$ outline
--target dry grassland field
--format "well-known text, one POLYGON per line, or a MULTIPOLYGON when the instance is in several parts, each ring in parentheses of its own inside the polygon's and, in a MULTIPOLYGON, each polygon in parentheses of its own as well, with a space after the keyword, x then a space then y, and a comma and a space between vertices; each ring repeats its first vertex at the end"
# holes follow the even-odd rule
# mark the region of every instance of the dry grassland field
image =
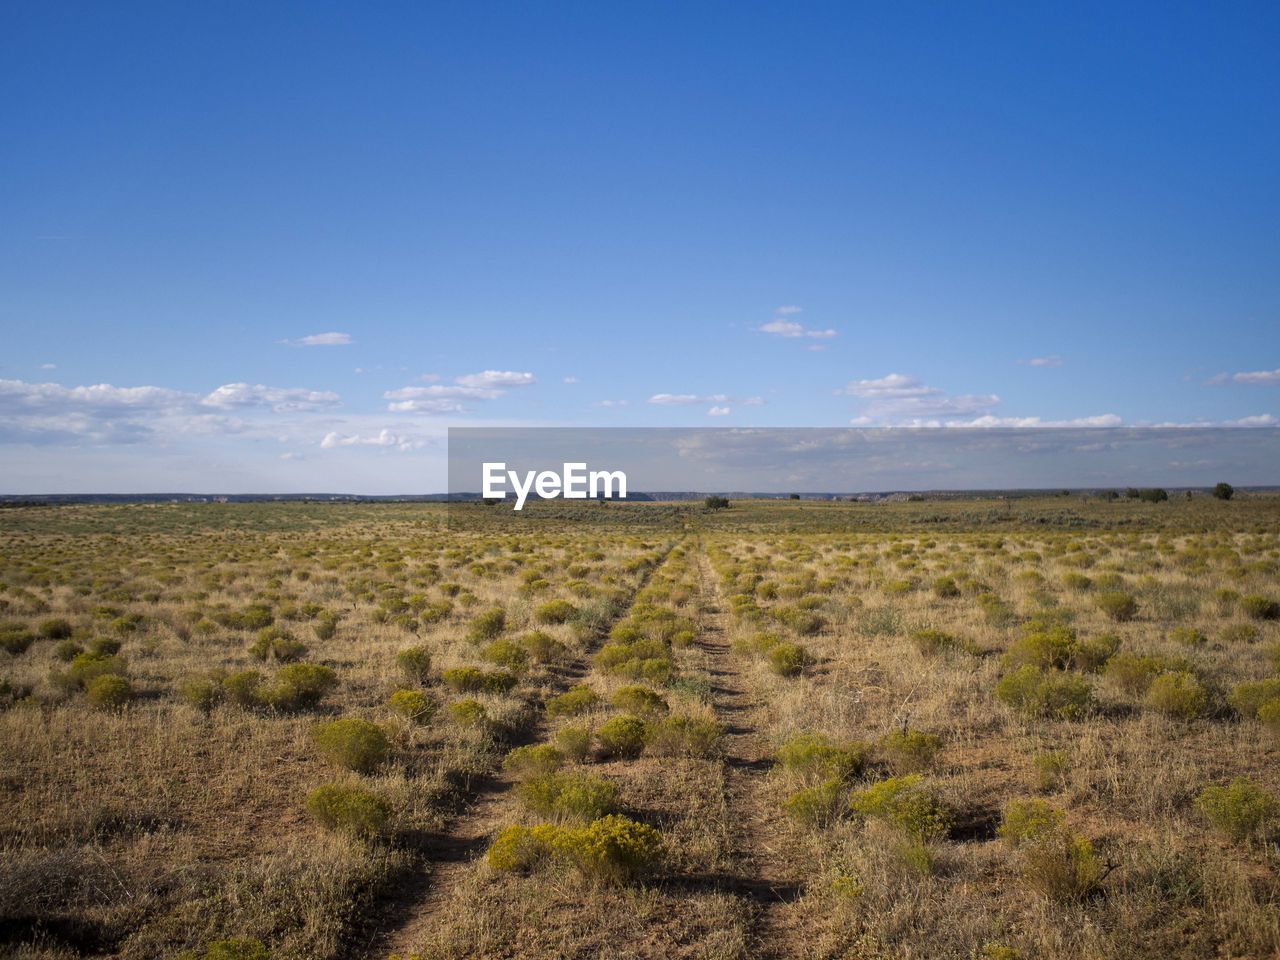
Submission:
POLYGON ((1074 497, 874 504, 742 500, 715 512, 699 503, 530 508, 526 517, 430 504, 245 503, 27 507, 0 511, 0 956, 23 958, 576 958, 1267 958, 1280 952, 1280 582, 1280 498, 1258 494, 1145 503, 1074 497))

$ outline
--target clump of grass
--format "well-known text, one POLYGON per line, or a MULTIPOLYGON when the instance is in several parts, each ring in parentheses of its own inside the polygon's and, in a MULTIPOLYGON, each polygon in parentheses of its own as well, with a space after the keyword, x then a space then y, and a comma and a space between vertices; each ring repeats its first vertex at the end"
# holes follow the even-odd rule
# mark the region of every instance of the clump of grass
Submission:
POLYGON ((1211 825, 1236 841, 1242 841, 1267 834, 1280 816, 1280 801, 1247 777, 1233 779, 1227 786, 1209 785, 1197 797, 1196 806, 1211 825))
POLYGON ((598 734, 601 745, 607 755, 626 759, 637 757, 643 751, 649 730, 644 720, 630 714, 620 714, 609 719, 600 727, 598 734))
POLYGON ((395 659, 396 664, 404 678, 413 683, 426 683, 430 678, 432 666, 432 656, 430 648, 424 645, 415 645, 404 649, 398 652, 395 659))
POLYGON ((74 628, 68 619, 60 617, 44 619, 39 625, 38 630, 40 636, 45 639, 54 640, 63 640, 71 638, 74 628))
POLYGON ((291 662, 301 659, 308 651, 307 645, 296 639, 286 631, 278 627, 267 627, 260 630, 255 642, 249 648, 250 655, 263 662, 272 658, 280 662, 291 662))
POLYGON ((783 803, 784 810, 791 819, 803 825, 817 827, 825 827, 838 819, 844 808, 844 795, 845 789, 843 781, 837 777, 832 777, 820 783, 800 789, 790 794, 783 803))
POLYGON ((488 720, 488 712, 482 703, 469 698, 460 700, 450 704, 449 709, 450 715, 459 726, 470 728, 484 727, 488 720))
POLYGON ((543 772, 530 777, 519 784, 516 789, 517 794, 527 809, 538 815, 560 819, 596 820, 616 808, 618 790, 614 784, 600 777, 584 773, 543 772))
POLYGON ((307 663, 295 663, 280 668, 276 673, 270 686, 256 691, 256 698, 261 704, 283 711, 295 711, 314 708, 337 683, 337 677, 332 669, 323 665, 307 663))
POLYGON ((526 871, 546 861, 568 862, 589 878, 612 883, 626 882, 653 872, 661 862, 663 847, 661 835, 652 827, 616 814, 603 817, 584 827, 570 827, 542 824, 531 827, 514 825, 505 829, 490 848, 487 857, 490 867, 502 871, 526 871))
POLYGON ((594 738, 590 729, 585 726, 574 725, 564 727, 556 733, 556 745, 565 755, 569 759, 575 762, 584 762, 590 755, 594 738))
POLYGON ((1246 615, 1255 620, 1271 620, 1280 619, 1280 603, 1268 597, 1260 595, 1251 595, 1243 597, 1240 601, 1240 607, 1246 615))
POLYGON ((620 710, 647 717, 657 717, 669 713, 669 706, 665 698, 648 687, 633 685, 617 689, 610 699, 611 705, 620 710))
POLYGON ((111 655, 103 655, 91 652, 83 652, 74 656, 65 672, 54 672, 50 678, 57 686, 69 692, 86 688, 91 681, 100 676, 107 675, 125 676, 127 672, 127 662, 123 657, 111 655))
POLYGON ((523 671, 528 664, 529 654, 519 643, 506 639, 498 639, 489 643, 481 652, 481 658, 498 666, 506 668, 516 673, 523 671))
POLYGON ((534 618, 538 623, 547 624, 562 624, 567 622, 576 615, 577 609, 572 603, 563 599, 554 599, 539 605, 534 612, 534 618))
POLYGON ((722 725, 712 717, 687 714, 676 714, 652 721, 646 732, 646 744, 649 751, 657 756, 670 757, 706 757, 711 755, 724 732, 722 725))
POLYGON ((1208 694, 1196 677, 1188 672, 1167 672, 1156 677, 1150 685, 1144 698, 1144 703, 1148 708, 1175 719, 1190 720, 1204 713, 1208 705, 1208 694))
POLYGON ((1098 672, 1116 655, 1121 643, 1120 638, 1114 634, 1105 633, 1092 637, 1080 638, 1075 641, 1071 653, 1071 665, 1085 672, 1098 672))
POLYGON ((978 652, 973 644, 944 631, 932 628, 926 628, 914 632, 911 636, 913 643, 923 655, 936 655, 956 651, 962 651, 968 653, 974 653, 978 652))
POLYGON ((391 815, 391 807, 387 800, 376 792, 349 784, 331 783, 320 786, 309 793, 306 800, 306 809, 314 819, 327 829, 366 839, 375 837, 382 833, 391 815))
POLYGON ((123 676, 112 674, 102 674, 91 679, 85 685, 87 698, 90 703, 103 709, 114 710, 122 708, 134 698, 134 691, 129 681, 123 676))
POLYGON ((1103 866, 1088 839, 1073 833, 1067 828, 1063 812, 1041 800, 1013 801, 1006 809, 997 833, 1007 843, 1020 852, 1022 861, 1021 869, 1023 880, 1033 889, 1050 899, 1061 902, 1079 901, 1093 891, 1103 875, 1103 866))
POLYGON ((53 653, 54 657, 59 661, 65 663, 69 663, 78 655, 85 652, 82 645, 73 640, 65 640, 57 643, 54 648, 53 653))
POLYGON ((1243 718, 1252 719, 1257 717, 1262 706, 1271 701, 1280 699, 1280 677, 1255 681, 1246 681, 1235 686, 1228 695, 1228 702, 1243 718))
POLYGON ((1033 759, 1033 766, 1036 772, 1037 785, 1039 789, 1046 792, 1056 789, 1060 786, 1068 768, 1068 760, 1064 751, 1047 751, 1037 754, 1033 759))
POLYGON ((934 580, 932 586, 932 590, 935 595, 941 598, 953 598, 961 595, 961 590, 954 577, 948 576, 943 576, 934 580))
POLYGON ((547 700, 545 704, 546 713, 550 717, 568 717, 578 715, 592 708, 598 704, 600 699, 599 695, 589 687, 584 685, 576 685, 564 693, 547 700))
POLYGON ((1099 609, 1112 620, 1118 622, 1125 622, 1134 619, 1138 611, 1138 604, 1136 598, 1131 594, 1121 591, 1106 591, 1096 596, 1096 603, 1099 609))
POLYGON ((565 752, 550 744, 538 744, 518 747, 510 751, 504 759, 503 768, 519 777, 529 777, 552 773, 560 769, 565 760, 565 752))
POLYGON ((901 831, 909 837, 922 842, 940 838, 949 830, 953 818, 950 810, 938 800, 919 774, 890 778, 854 793, 850 799, 850 809, 859 818, 881 820, 901 831))
POLYGON ((779 766, 788 773, 805 780, 819 779, 824 781, 829 779, 848 780, 860 774, 864 769, 869 750, 866 744, 856 741, 838 744, 822 733, 800 733, 790 738, 779 748, 776 757, 779 766))
POLYGON ((893 771, 899 774, 922 772, 930 767, 942 746, 942 739, 938 735, 904 728, 883 736, 877 745, 878 751, 893 771))
POLYGON ((1247 644, 1255 642, 1259 635, 1258 627, 1251 623, 1232 623, 1224 627, 1220 635, 1223 642, 1229 644, 1247 644))
POLYGON ((1083 717, 1088 711, 1092 701, 1092 690, 1088 682, 1081 677, 1058 671, 1044 671, 1032 665, 1026 665, 1003 676, 996 685, 995 695, 1000 702, 1028 716, 1064 720, 1074 720, 1083 717))
POLYGON ((394 692, 388 700, 387 705, 392 712, 410 721, 421 724, 427 723, 435 714, 438 708, 438 704, 423 692, 416 690, 402 689, 394 692))
POLYGON ((468 628, 467 637, 471 642, 478 643, 494 639, 501 635, 506 628, 507 619, 504 608, 494 606, 476 615, 472 620, 468 628))
POLYGON ((350 770, 367 773, 376 769, 386 760, 390 746, 386 735, 378 725, 360 718, 340 718, 320 724, 314 732, 313 738, 320 753, 328 762, 350 770))
POLYGON ((770 668, 775 674, 785 677, 795 677, 803 673, 804 669, 812 663, 812 657, 803 645, 791 642, 784 641, 772 647, 767 656, 770 668))
POLYGON ((519 641, 522 647, 535 662, 542 663, 553 663, 564 659, 568 654, 568 648, 560 641, 544 631, 533 631, 522 636, 519 641))
POLYGON ((518 678, 509 670, 496 670, 484 671, 470 665, 444 670, 441 675, 442 682, 451 689, 460 692, 484 692, 498 694, 507 692, 517 684, 518 678))
POLYGON ((1183 625, 1174 628, 1169 632, 1168 636, 1171 641, 1185 646, 1192 647, 1200 646, 1207 642, 1207 638, 1203 632, 1191 626, 1183 625))
POLYGON ((254 938, 234 938, 209 942, 203 952, 185 951, 177 955, 177 960, 270 960, 270 955, 266 946, 262 941, 254 938))
POLYGON ((37 639, 36 635, 23 624, 12 622, 0 626, 0 648, 11 655, 18 656, 25 652, 37 639))

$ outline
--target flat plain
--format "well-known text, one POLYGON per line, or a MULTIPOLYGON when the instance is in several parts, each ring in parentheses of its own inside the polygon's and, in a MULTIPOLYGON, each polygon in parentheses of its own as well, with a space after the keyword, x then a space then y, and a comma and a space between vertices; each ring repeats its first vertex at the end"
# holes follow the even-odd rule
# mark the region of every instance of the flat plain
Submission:
POLYGON ((0 512, 0 957, 33 958, 444 958, 448 957, 1263 958, 1280 953, 1280 497, 1241 495, 1151 503, 1080 496, 883 503, 742 500, 716 511, 697 503, 586 505, 570 510, 532 503, 522 518, 479 505, 279 503, 30 506, 0 512))

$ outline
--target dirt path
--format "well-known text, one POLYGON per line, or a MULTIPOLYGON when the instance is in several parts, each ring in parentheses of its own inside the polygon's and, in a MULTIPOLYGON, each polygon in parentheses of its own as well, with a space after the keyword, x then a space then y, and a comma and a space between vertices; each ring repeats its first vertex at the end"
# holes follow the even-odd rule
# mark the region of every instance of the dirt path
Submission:
POLYGON ((699 549, 700 589, 706 608, 699 645, 707 657, 707 668, 713 683, 713 707, 726 729, 724 740, 727 804, 734 831, 732 845, 738 875, 729 890, 752 901, 756 909, 752 931, 752 956, 766 958, 785 956, 779 945, 785 942, 784 907, 798 896, 802 886, 787 854, 786 833, 779 821, 781 813, 767 796, 765 778, 772 763, 772 750, 761 729, 767 715, 765 703, 742 673, 741 660, 732 653, 728 639, 725 606, 716 576, 704 552, 699 549))
MULTIPOLYGON (((367 960, 384 960, 393 954, 406 957, 427 940, 433 924, 475 862, 485 852, 499 829, 516 820, 512 811, 514 779, 500 770, 471 782, 465 807, 451 818, 444 832, 422 840, 418 866, 410 876, 401 880, 394 894, 377 908, 377 917, 360 953, 367 960)), ((553 673, 547 686, 551 695, 562 693, 586 675, 590 650, 553 673)), ((549 727, 539 703, 534 703, 530 721, 520 738, 507 747, 547 742, 549 727)), ((638 593, 684 538, 674 541, 636 583, 631 595, 638 593)), ((614 621, 628 615, 629 606, 620 612, 614 621)))

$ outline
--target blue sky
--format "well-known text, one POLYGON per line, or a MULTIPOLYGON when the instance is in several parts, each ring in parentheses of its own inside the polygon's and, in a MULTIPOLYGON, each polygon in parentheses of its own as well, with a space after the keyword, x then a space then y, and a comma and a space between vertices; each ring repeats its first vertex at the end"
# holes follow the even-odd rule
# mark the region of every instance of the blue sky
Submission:
POLYGON ((0 304, 0 486, 4 492, 178 490, 409 492, 443 488, 441 433, 450 424, 841 426, 851 424, 1274 423, 1280 412, 1280 9, 1274 4, 145 4, 7 4, 0 19, 0 304))

